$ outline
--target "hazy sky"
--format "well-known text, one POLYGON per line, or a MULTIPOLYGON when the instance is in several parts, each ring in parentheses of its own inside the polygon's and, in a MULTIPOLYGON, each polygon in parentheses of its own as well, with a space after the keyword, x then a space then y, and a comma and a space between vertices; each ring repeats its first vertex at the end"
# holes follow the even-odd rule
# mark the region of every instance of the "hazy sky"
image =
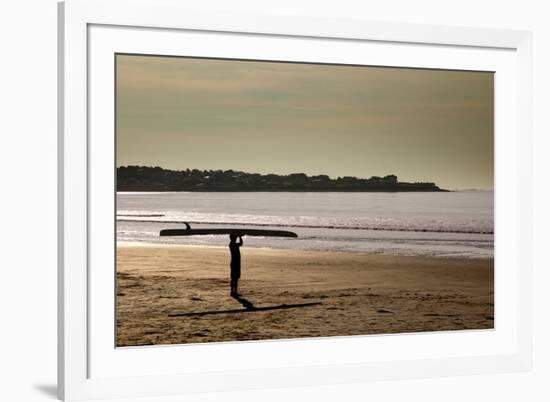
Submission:
POLYGON ((332 177, 345 176, 369 177, 395 174, 403 181, 432 181, 446 189, 493 189, 493 73, 242 61, 120 55, 117 59, 117 166, 136 165, 159 166, 171 169, 231 169, 257 173, 287 173, 327 174, 332 177))

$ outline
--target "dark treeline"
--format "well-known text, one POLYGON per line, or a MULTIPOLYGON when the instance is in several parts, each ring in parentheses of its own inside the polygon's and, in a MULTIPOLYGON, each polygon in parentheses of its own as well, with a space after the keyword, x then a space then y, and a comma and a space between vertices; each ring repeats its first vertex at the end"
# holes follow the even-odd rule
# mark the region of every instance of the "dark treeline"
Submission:
POLYGON ((295 173, 287 175, 249 173, 231 170, 204 170, 190 169, 178 171, 164 169, 159 167, 131 166, 124 166, 117 169, 117 191, 228 191, 303 192, 308 191, 317 192, 367 192, 436 191, 447 191, 441 189, 433 183, 427 182, 399 182, 395 175, 389 175, 382 177, 374 176, 368 179, 346 176, 333 179, 326 175, 319 175, 309 176, 303 173, 295 173))

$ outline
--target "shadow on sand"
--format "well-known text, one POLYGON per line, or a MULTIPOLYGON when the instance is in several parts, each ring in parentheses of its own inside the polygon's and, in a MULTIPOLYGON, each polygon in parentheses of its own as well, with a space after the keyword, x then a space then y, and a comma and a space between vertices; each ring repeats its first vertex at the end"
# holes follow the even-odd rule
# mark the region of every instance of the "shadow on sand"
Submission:
POLYGON ((213 315, 218 314, 241 313, 256 312, 274 310, 278 310, 305 307, 323 304, 320 302, 315 302, 296 304, 284 304, 273 306, 259 307, 255 307, 253 303, 245 298, 239 295, 233 295, 232 297, 238 301, 244 308, 242 309, 220 310, 197 312, 170 314, 170 317, 196 316, 213 315))
POLYGON ((256 308, 251 301, 248 300, 240 295, 236 294, 230 296, 232 297, 238 301, 244 308, 248 310, 252 310, 256 309, 256 308))

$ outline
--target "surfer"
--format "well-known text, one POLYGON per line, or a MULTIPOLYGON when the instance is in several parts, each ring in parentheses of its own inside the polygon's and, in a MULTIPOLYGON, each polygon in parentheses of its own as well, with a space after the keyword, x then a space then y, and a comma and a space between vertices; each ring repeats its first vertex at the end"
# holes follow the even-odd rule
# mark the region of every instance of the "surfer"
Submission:
POLYGON ((230 267, 231 271, 230 294, 232 296, 238 296, 237 290, 241 272, 241 265, 240 248, 243 244, 242 236, 235 233, 230 233, 230 240, 229 247, 231 254, 231 258, 230 267), (239 240, 237 243, 237 239, 239 240))

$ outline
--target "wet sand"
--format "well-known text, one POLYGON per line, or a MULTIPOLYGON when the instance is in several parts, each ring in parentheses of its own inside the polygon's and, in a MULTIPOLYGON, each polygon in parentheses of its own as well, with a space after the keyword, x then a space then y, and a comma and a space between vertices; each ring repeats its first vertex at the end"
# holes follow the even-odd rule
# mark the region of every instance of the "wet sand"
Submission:
POLYGON ((240 300, 229 296, 229 251, 225 248, 178 246, 119 246, 117 252, 117 346, 190 343, 311 337, 475 329, 489 329, 494 327, 493 282, 493 260, 455 259, 377 255, 367 254, 242 248, 242 276, 239 284, 240 300))

